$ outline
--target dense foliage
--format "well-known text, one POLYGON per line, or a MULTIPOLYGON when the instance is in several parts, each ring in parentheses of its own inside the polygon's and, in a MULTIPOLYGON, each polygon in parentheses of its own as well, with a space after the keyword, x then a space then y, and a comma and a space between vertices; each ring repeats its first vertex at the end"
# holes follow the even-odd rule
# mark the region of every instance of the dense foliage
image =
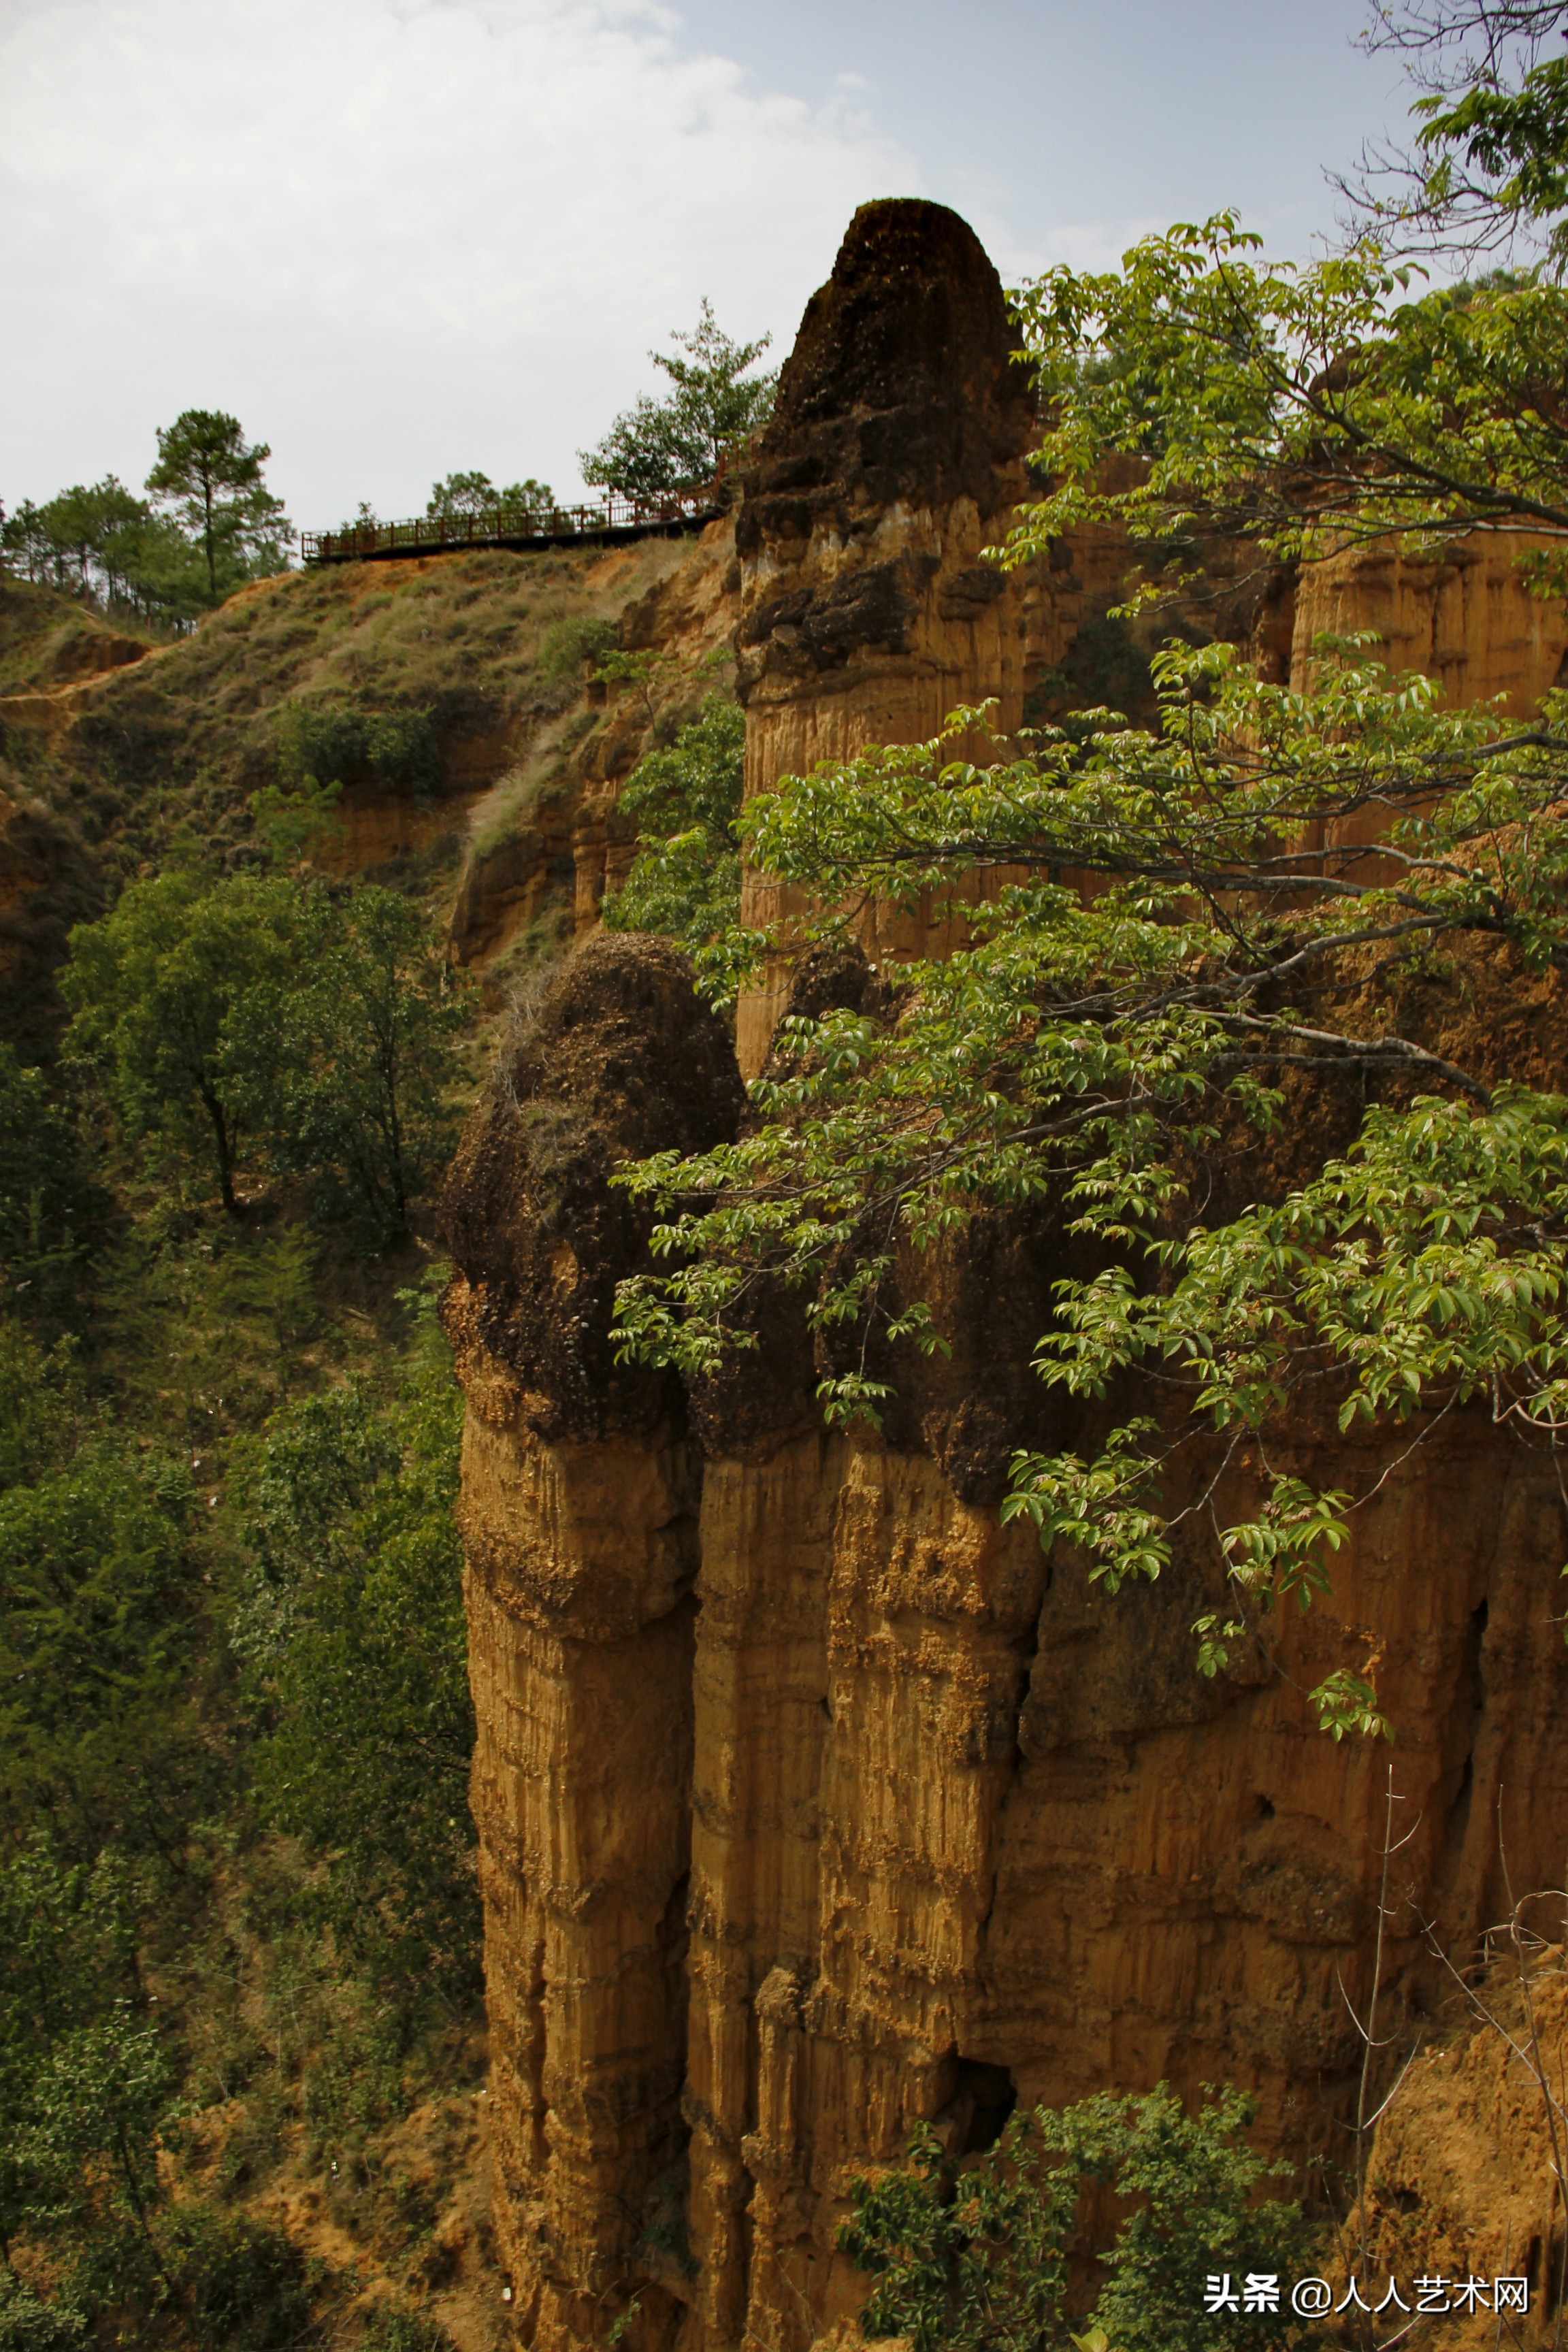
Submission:
POLYGON ((910 2168, 853 2181, 839 2243, 874 2280, 861 2322, 868 2338, 902 2337, 918 2352, 1066 2352, 1073 2343, 1114 2345, 1118 2352, 1217 2352, 1222 2345, 1260 2348, 1304 2338, 1291 2312, 1209 2315, 1203 2292, 1208 2275, 1258 2272, 1284 2276, 1306 2267, 1314 2232, 1296 2204, 1255 2200, 1266 2168, 1242 2137, 1255 2105, 1234 2089, 1210 2095, 1192 2117, 1164 2084, 1140 2099, 1101 2095, 1064 2109, 1015 2113, 994 2148, 972 2158, 947 2155, 933 2126, 921 2126, 909 2145, 910 2168), (1079 2251, 1087 2190, 1110 2191, 1131 2206, 1098 2258, 1104 2282, 1089 2322, 1068 2317, 1068 2255, 1079 2251))
POLYGON ((389 1982, 416 1982, 458 2002, 475 1995, 474 1895, 467 1794, 473 1726, 466 1674, 458 1543, 455 1517, 461 1402, 444 1346, 427 1317, 393 1393, 363 1377, 289 1403, 238 1454, 236 1487, 241 1539, 251 1564, 236 1631, 263 1729, 252 1754, 258 1801, 274 1825, 335 1858, 322 1897, 337 1934, 372 1958, 389 1982))
POLYGON ((429 707, 378 708, 358 700, 289 701, 279 718, 277 738, 279 781, 286 791, 298 791, 310 780, 319 784, 342 784, 358 769, 367 769, 380 786, 417 794, 432 793, 439 779, 438 751, 429 707))
POLYGON ((430 520, 446 522, 468 515, 497 524, 503 518, 514 519, 521 527, 544 523, 555 506, 554 495, 549 485, 531 477, 498 488, 481 470, 456 471, 434 485, 426 511, 430 520))
POLYGON ((743 788, 744 714, 734 701, 716 695, 708 698, 699 716, 679 730, 669 747, 647 752, 619 793, 618 808, 635 817, 639 826, 639 846, 623 887, 604 901, 603 920, 612 929, 660 931, 678 940, 700 961, 739 921, 741 864, 737 830, 743 788))
POLYGON ((67 1049, 99 1075, 128 1137, 153 1144, 169 1166, 195 1173, 210 1167, 226 1210, 238 1212, 237 1179, 244 1164, 307 1176, 378 1245, 405 1228, 411 1195, 435 1175, 453 1136, 447 1104, 467 1001, 416 907, 395 890, 370 886, 348 894, 296 877, 240 875, 216 880, 178 867, 130 885, 109 915, 77 930, 62 991, 74 1013, 67 1049))
POLYGON ((431 1307, 439 1273, 400 1291, 422 1256, 406 1234, 444 1151, 462 995, 447 987, 422 910, 395 892, 183 868, 144 877, 72 941, 73 1056, 52 1076, 0 1059, 0 2345, 6 2352, 107 2339, 264 2352, 310 2340, 338 2288, 246 2195, 290 2162, 316 2166, 367 2212, 391 2192, 370 2158, 376 2133, 457 2067, 478 1996, 478 1913, 464 1781, 471 1740, 456 1533, 458 1396, 431 1307), (198 1205, 207 1190, 227 1191, 232 1214, 198 1205))

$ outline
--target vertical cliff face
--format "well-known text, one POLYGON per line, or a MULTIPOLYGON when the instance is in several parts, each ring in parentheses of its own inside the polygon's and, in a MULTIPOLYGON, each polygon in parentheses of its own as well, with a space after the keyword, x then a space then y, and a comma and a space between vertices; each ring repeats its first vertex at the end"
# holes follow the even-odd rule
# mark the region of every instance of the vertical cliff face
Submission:
POLYGON ((1310 670, 1313 638, 1321 632, 1375 631, 1391 667, 1418 670, 1440 682, 1449 703, 1458 706, 1502 696, 1504 710, 1519 718, 1534 712, 1546 690, 1561 683, 1568 649, 1568 615, 1562 599, 1530 595, 1520 568, 1521 558, 1547 543, 1523 531, 1500 530, 1457 541, 1429 561, 1417 561, 1390 550, 1349 551, 1312 567, 1302 583, 1294 609, 1291 675, 1302 678, 1310 670))
MULTIPOLYGON (((470 1403, 464 1492, 500 2193, 500 2229, 526 2341, 587 2345, 635 2292, 648 2339, 804 2346, 860 2297, 835 2240, 855 2170, 896 2157, 915 2121, 933 2117, 956 2147, 980 2145, 1009 2100, 1059 2102, 1106 2086, 1233 2078, 1260 2090, 1276 2137, 1331 2151, 1362 2055, 1340 1992, 1367 1988, 1387 1758, 1317 1734, 1300 1694, 1350 1650, 1376 1645, 1380 1690, 1400 1730, 1395 1781, 1416 1834, 1398 1864, 1413 1902, 1385 1951, 1384 2017, 1407 2021, 1436 1991, 1415 1920, 1460 1944, 1502 1908, 1498 1798, 1517 1884, 1550 1882, 1568 1789, 1563 1649, 1552 1628, 1563 1508, 1550 1469, 1504 1444, 1479 1415, 1394 1471, 1336 1569, 1334 1597, 1211 1685, 1194 1676, 1187 1626, 1212 1597, 1198 1558, 1111 1603, 997 1515, 994 1464, 812 1431, 781 1332, 755 1378, 689 1401, 612 1366, 602 1347, 609 1282, 638 1261, 637 1223, 603 1185, 616 1153, 712 1138, 736 1118, 735 1069, 662 947, 617 938, 580 949, 470 1134, 454 1196, 452 1328, 470 1403)), ((1002 1297, 1027 1271, 997 1248, 992 1359, 976 1350, 974 1406, 1027 1378, 1002 1297)), ((1382 1462, 1306 1429, 1295 1468, 1370 1486, 1382 1462)))
MULTIPOLYGON (((835 2238, 855 2171, 895 2156, 922 2117, 958 2148, 984 2146, 1009 2104, 1227 2076, 1261 2091, 1269 2131, 1299 2153, 1332 2140, 1362 2053, 1340 1991, 1365 1992, 1389 1758, 1320 1737, 1300 1694, 1343 1657, 1375 1651, 1410 1841, 1398 1867, 1412 1901, 1384 1954, 1384 2016, 1406 2017, 1435 1997, 1417 1917, 1458 1943, 1497 1914, 1499 1797, 1516 1884, 1553 1880, 1568 1780, 1568 1662, 1555 1627, 1563 1506, 1551 1466, 1461 1415, 1400 1464, 1303 1423, 1289 1469, 1377 1492, 1336 1566, 1334 1596, 1210 1684, 1194 1676, 1188 1627, 1212 1596, 1197 1547, 1156 1586, 1108 1600, 997 1510, 1011 1448, 1046 1437, 1047 1403, 1028 1363, 1066 1249, 1046 1217, 981 1219, 932 1279, 955 1359, 915 1371, 885 1437, 826 1435, 814 1418, 812 1351, 784 1307, 763 1301, 760 1348, 700 1391, 616 1364, 605 1339, 615 1279, 644 1261, 646 1222, 609 1180, 620 1158, 732 1134, 744 1112, 735 1056, 663 944, 589 938, 521 1026, 463 1147, 447 1214, 457 1275, 447 1309, 469 1403, 464 1486, 502 2236, 524 2341, 589 2345, 636 2295, 639 2345, 805 2347, 861 2298, 835 2238)), ((736 527, 751 786, 876 737, 929 733, 949 706, 997 689, 1020 701, 1081 645, 1114 550, 1076 550, 1000 589, 977 555, 1016 490, 1028 420, 990 266, 961 223, 930 205, 877 205, 857 215, 831 286, 813 300, 736 527)), ((1560 992, 1491 973, 1471 1009, 1521 1076, 1562 1070, 1560 992)), ((877 985, 852 952, 776 973, 742 1039, 754 1063, 786 988, 803 1006, 877 985)))
POLYGON ((700 1150, 733 1131, 742 1097, 726 1034, 692 994, 689 968, 669 950, 599 935, 578 954, 537 1012, 523 1015, 461 1149, 447 1197, 447 1233, 457 1270, 445 1309, 468 1400, 461 1493, 473 1684, 479 1728, 471 1793, 480 1843, 501 2251, 520 2293, 519 2318, 543 2341, 594 2338, 595 2300, 639 2264, 638 2241, 680 2202, 687 1874, 689 1855, 692 1654, 700 1471, 684 1431, 681 1398, 666 1379, 617 1368, 605 1340, 616 1281, 642 1259, 648 1219, 607 1181, 621 1160, 661 1148, 700 1150))

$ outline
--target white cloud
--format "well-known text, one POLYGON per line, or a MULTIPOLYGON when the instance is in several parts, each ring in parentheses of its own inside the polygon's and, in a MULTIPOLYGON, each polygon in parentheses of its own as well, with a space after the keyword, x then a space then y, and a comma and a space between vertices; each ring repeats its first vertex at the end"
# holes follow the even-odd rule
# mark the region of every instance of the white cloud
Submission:
POLYGON ((843 87, 819 110, 757 87, 738 63, 682 49, 677 12, 639 0, 10 0, 0 28, 7 130, 0 167, 0 257, 9 349, 0 387, 0 491, 37 497, 112 467, 135 483, 152 462, 153 428, 188 404, 229 408, 274 447, 269 475, 302 524, 331 523, 363 496, 387 513, 421 506, 431 478, 458 465, 572 484, 574 457, 650 379, 645 351, 692 319, 705 292, 733 333, 772 329, 782 352, 856 205, 873 194, 921 192, 918 168, 843 87))

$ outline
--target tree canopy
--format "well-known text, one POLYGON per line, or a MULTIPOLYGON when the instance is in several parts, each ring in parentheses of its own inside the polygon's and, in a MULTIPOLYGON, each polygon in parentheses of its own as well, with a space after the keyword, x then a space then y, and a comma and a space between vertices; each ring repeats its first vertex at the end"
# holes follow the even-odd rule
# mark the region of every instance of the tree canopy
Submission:
POLYGON ((281 501, 268 490, 261 469, 270 452, 267 444, 247 444, 239 420, 225 413, 194 409, 184 411, 170 427, 157 429, 158 460, 147 477, 146 488, 169 505, 203 550, 212 599, 255 572, 281 570, 287 560, 284 542, 290 530, 281 501))
MULTIPOLYGON (((1040 1379, 1084 1403, 1079 1447, 1015 1454, 1004 1511, 1076 1549, 1105 1585, 1162 1573, 1180 1536, 1214 1546, 1229 1600, 1194 1623, 1196 1661, 1209 1674, 1283 1595, 1310 1600, 1376 1481, 1322 1486, 1304 1431, 1365 1423, 1417 1443, 1445 1414, 1477 1402, 1525 1442, 1555 1451, 1568 1429, 1568 1100, 1492 1067, 1482 1020, 1458 1024, 1433 1008, 1568 974, 1568 699, 1516 726, 1492 709, 1446 710, 1429 680, 1389 672, 1366 639, 1319 643, 1310 677, 1270 686, 1229 645, 1172 644, 1156 660, 1157 726, 1088 710, 964 760, 954 738, 987 721, 972 710, 928 744, 870 750, 757 797, 739 819, 746 855, 817 912, 765 944, 784 950, 852 930, 869 900, 956 919, 958 951, 889 968, 885 1009, 788 1021, 742 1141, 695 1160, 658 1159, 624 1177, 658 1208, 663 1269, 622 1286, 618 1330, 626 1351, 700 1375, 756 1341, 754 1298, 781 1281, 804 1297, 829 1419, 878 1421, 912 1352, 948 1345, 925 1288, 945 1241, 980 1210, 1030 1203, 1061 1220, 1071 1246, 1036 1355, 1040 1379), (1227 1179, 1272 1155, 1289 1180, 1246 1210, 1223 1212, 1227 1179), (1324 1112, 1350 1079, 1365 1105, 1341 1131, 1324 1112)), ((1143 241, 1115 272, 1050 271, 1016 298, 1043 394, 1042 494, 1021 512, 1004 560, 1020 563, 1087 520, 1128 524, 1144 545, 1147 595, 1193 570, 1211 530, 1249 538, 1260 562, 1307 562, 1368 540, 1414 548, 1500 525, 1539 533, 1534 586, 1561 594, 1568 544, 1568 447, 1560 419, 1568 295, 1538 278, 1420 294, 1372 241, 1309 266, 1268 265, 1230 215, 1143 241)), ((1385 1728, 1365 1659, 1334 1668, 1312 1695, 1332 1733, 1385 1728)))
POLYGON ((712 480, 726 459, 765 423, 772 407, 777 373, 746 376, 772 340, 766 335, 752 342, 735 342, 719 326, 705 297, 697 325, 688 332, 672 331, 675 353, 649 352, 650 359, 672 382, 675 390, 662 401, 645 394, 616 419, 605 436, 590 451, 579 453, 584 481, 636 499, 655 499, 663 495, 702 488, 712 480))
MULTIPOLYGON (((215 1178, 225 1208, 238 1212, 237 1179, 244 1162, 311 1178, 324 1205, 351 1216, 375 1247, 405 1230, 411 1202, 431 1180, 450 1140, 454 1040, 467 1018, 463 986, 447 969, 421 911, 395 890, 368 886, 343 897, 304 877, 238 874, 217 880, 179 869, 132 883, 107 916, 76 929, 60 985, 73 1013, 67 1048, 98 1076, 129 1138, 145 1140, 198 1180, 215 1178)), ((323 812, 312 799, 308 822, 318 825, 323 812)))
POLYGON ((426 512, 430 519, 442 521, 470 515, 494 521, 503 516, 516 517, 521 523, 549 513, 555 503, 550 485, 531 478, 498 488, 482 471, 457 471, 434 485, 426 512))
POLYGON ((31 581, 57 587, 107 609, 129 611, 148 621, 183 626, 247 579, 287 568, 290 526, 280 503, 268 489, 260 468, 270 453, 265 445, 247 446, 237 419, 194 409, 157 434, 159 457, 146 481, 153 499, 139 497, 110 474, 96 484, 75 484, 40 505, 25 499, 8 514, 0 509, 0 566, 31 581))
POLYGON ((1049 487, 1021 509, 1007 547, 1015 562, 1040 553, 1052 537, 1088 522, 1125 523, 1150 550, 1149 587, 1169 585, 1194 559, 1194 541, 1208 534, 1240 534, 1278 557, 1309 561, 1373 540, 1429 546, 1479 529, 1508 527, 1539 532, 1544 543, 1537 566, 1543 585, 1562 583, 1568 540, 1568 486, 1561 388, 1568 364, 1568 310, 1557 288, 1524 278, 1424 293, 1371 242, 1306 266, 1258 260, 1258 238, 1224 214, 1201 226, 1182 225, 1131 249, 1119 272, 1082 273, 1058 267, 1019 290, 1018 312, 1050 424, 1036 463, 1049 487), (1136 480, 1108 488, 1107 458, 1140 460, 1136 480))

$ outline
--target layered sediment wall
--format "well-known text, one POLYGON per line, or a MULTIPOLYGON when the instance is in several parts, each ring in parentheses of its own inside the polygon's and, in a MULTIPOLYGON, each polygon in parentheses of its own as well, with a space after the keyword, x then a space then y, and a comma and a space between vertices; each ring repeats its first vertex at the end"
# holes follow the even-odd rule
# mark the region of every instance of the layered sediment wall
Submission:
MULTIPOLYGON (((954 2148, 984 2147, 1009 2104, 1226 2077, 1258 2089, 1277 2143, 1329 2150, 1363 2052, 1344 2004, 1368 1986, 1389 1755, 1321 1737, 1301 1694, 1346 1654, 1371 1652, 1394 1722, 1410 1906, 1384 1948, 1384 2015, 1407 2018, 1436 1997, 1419 1920, 1458 1945, 1500 1908, 1499 1805, 1516 1884, 1554 1879, 1568 1784, 1568 1662, 1556 1624, 1563 1506, 1552 1466, 1461 1414, 1401 1463, 1303 1423, 1301 1473, 1371 1488, 1328 1601, 1209 1684, 1194 1676, 1189 1632, 1215 1570, 1196 1544, 1157 1585, 1108 1599, 998 1509, 1011 1450, 1077 1434, 1029 1370, 1068 1245, 1045 1214, 982 1217, 931 1277, 952 1360, 911 1366, 885 1433, 826 1434, 815 1417, 813 1348, 784 1308, 736 1370, 698 1389, 616 1363, 607 1339, 615 1281, 646 1263, 647 1213, 611 1179, 624 1159, 733 1136, 745 1112, 738 1058, 666 944, 590 934, 519 1022, 460 1152, 447 1213, 456 1276, 447 1309, 469 1405, 463 1485, 501 2241, 521 2338, 543 2347, 595 2343, 635 2298, 638 2345, 804 2347, 858 2306, 864 2286, 835 2246, 851 2179, 933 2118, 954 2148)), ((1098 543, 1005 581, 980 555, 1020 490, 1028 419, 994 272, 963 225, 929 205, 879 205, 858 215, 830 286, 813 299, 736 526, 738 654, 752 788, 875 738, 926 736, 952 705, 1000 691, 1005 723, 1065 671, 1114 587, 1115 551, 1098 543)), ((1555 983, 1487 971, 1467 1012, 1515 1076, 1561 1071, 1563 1004, 1555 983)), ((862 996, 901 935, 868 915, 869 953, 781 969, 743 1011, 740 1063, 757 1066, 780 1003, 862 996)), ((1279 595, 1240 615, 1237 631, 1282 633, 1279 595)))

